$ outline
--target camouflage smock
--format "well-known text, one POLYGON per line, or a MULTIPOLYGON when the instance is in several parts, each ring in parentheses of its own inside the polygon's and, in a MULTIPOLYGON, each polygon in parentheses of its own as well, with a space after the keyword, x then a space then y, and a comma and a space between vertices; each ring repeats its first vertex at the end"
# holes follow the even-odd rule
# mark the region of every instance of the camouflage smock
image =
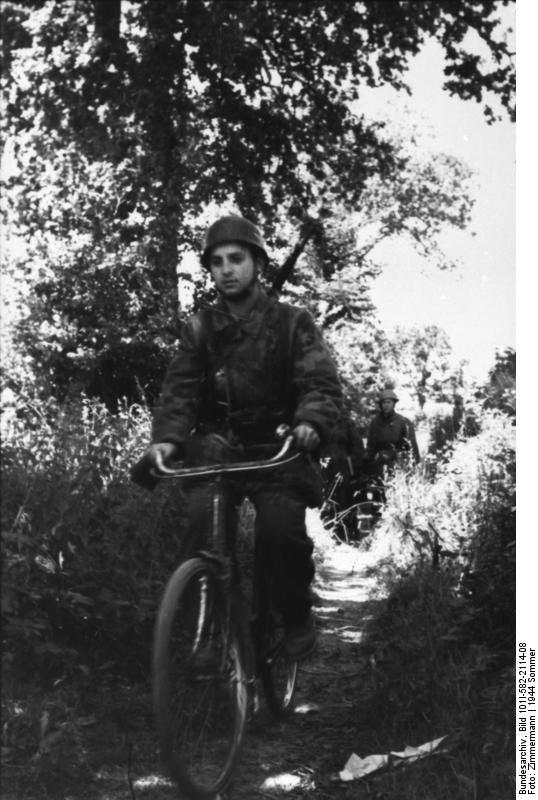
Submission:
POLYGON ((420 461, 420 455, 417 444, 413 425, 407 418, 393 411, 387 417, 379 413, 371 420, 368 432, 367 447, 368 458, 372 458, 375 454, 393 446, 398 451, 410 449, 416 462, 420 461))
POLYGON ((309 312, 277 301, 261 290, 248 318, 237 319, 232 316, 222 301, 200 311, 184 323, 178 351, 167 372, 160 401, 154 415, 153 442, 171 442, 181 447, 193 433, 217 432, 242 442, 260 444, 271 441, 276 426, 282 422, 294 426, 303 421, 314 427, 323 443, 328 440, 341 412, 342 394, 335 366, 309 312))

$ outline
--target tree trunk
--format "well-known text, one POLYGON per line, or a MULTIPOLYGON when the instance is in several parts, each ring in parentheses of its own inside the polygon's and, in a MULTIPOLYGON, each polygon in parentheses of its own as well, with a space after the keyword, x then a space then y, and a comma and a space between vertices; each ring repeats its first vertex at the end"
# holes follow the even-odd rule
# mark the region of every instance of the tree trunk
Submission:
POLYGON ((149 100, 140 108, 146 119, 148 153, 151 162, 148 166, 153 178, 161 183, 155 202, 157 221, 155 227, 154 274, 153 285, 161 294, 164 304, 169 310, 169 317, 174 328, 178 322, 179 308, 177 267, 182 191, 184 176, 182 148, 186 135, 186 112, 183 89, 184 49, 173 39, 175 4, 151 4, 146 7, 147 36, 150 44, 145 54, 143 71, 148 77, 149 100), (168 49, 173 49, 173 57, 163 58, 163 53, 168 49))
POLYGON ((117 51, 119 43, 120 33, 121 7, 121 0, 94 0, 94 17, 96 34, 101 43, 101 51, 102 57, 107 58, 117 51))

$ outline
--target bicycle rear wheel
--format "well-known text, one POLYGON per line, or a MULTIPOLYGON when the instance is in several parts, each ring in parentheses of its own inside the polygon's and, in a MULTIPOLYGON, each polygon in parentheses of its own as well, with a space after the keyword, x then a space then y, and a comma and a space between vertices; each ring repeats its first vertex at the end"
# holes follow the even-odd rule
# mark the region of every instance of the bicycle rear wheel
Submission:
POLYGON ((284 626, 281 616, 272 608, 268 608, 260 615, 259 636, 257 646, 259 650, 259 673, 268 707, 273 715, 278 718, 284 718, 290 713, 296 688, 298 667, 297 661, 288 656, 284 642, 284 626))
POLYGON ((155 630, 153 665, 154 710, 163 759, 172 777, 189 797, 201 800, 213 798, 229 784, 238 758, 246 721, 248 688, 240 639, 215 566, 204 558, 193 558, 179 567, 172 576, 166 588, 160 607, 155 630))

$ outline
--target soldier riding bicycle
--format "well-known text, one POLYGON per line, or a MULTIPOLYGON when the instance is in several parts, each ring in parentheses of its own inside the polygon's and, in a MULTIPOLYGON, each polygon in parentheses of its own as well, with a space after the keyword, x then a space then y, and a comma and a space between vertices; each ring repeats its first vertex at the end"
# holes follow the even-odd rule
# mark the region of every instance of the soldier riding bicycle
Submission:
MULTIPOLYGON (((180 458, 190 465, 263 458, 277 451, 272 432, 281 423, 291 426, 297 447, 305 453, 303 459, 278 472, 248 479, 226 493, 226 513, 233 517, 244 497, 249 497, 256 510, 255 534, 267 543, 267 569, 271 577, 272 599, 285 621, 287 650, 292 658, 306 658, 315 647, 316 635, 312 614, 310 585, 314 575, 313 546, 305 527, 305 509, 322 504, 322 487, 317 457, 320 447, 328 441, 341 413, 342 394, 336 368, 308 311, 280 302, 265 291, 259 279, 269 259, 260 231, 250 220, 232 214, 216 221, 207 231, 201 253, 202 267, 209 271, 219 296, 215 305, 205 306, 183 324, 178 350, 167 371, 153 423, 152 442, 144 459, 154 465, 158 454, 165 460, 180 458)), ((202 481, 185 487, 189 550, 201 550, 211 526, 211 495, 202 481)))

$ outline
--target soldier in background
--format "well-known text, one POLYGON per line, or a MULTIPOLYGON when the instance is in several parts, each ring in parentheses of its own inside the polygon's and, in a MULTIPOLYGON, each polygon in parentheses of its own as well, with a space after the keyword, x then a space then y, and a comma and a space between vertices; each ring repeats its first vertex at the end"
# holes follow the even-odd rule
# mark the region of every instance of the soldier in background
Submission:
POLYGON ((409 453, 417 464, 420 460, 420 456, 413 426, 409 419, 395 412, 395 406, 399 399, 393 390, 384 390, 378 395, 379 411, 371 421, 368 432, 367 445, 367 458, 377 472, 381 473, 384 466, 392 466, 396 461, 399 454, 409 453))
MULTIPOLYGON (((190 465, 266 457, 275 454, 274 431, 281 422, 292 427, 297 447, 309 456, 280 470, 264 473, 264 478, 228 488, 227 511, 232 515, 244 496, 248 496, 256 508, 256 537, 262 537, 268 549, 267 568, 271 574, 274 603, 285 619, 287 652, 294 658, 305 658, 315 646, 316 635, 311 613, 310 584, 314 574, 313 545, 305 529, 305 508, 322 504, 321 476, 315 457, 322 445, 328 441, 341 413, 342 395, 336 368, 308 311, 285 304, 267 295, 258 279, 269 258, 258 227, 240 215, 219 218, 207 231, 201 257, 202 267, 209 271, 219 295, 217 304, 204 308, 185 322, 177 354, 169 366, 154 419, 153 442, 145 457, 152 462, 159 451, 164 459, 185 457, 190 465)), ((211 523, 210 490, 205 483, 186 487, 190 542, 192 550, 202 547, 211 523)))

